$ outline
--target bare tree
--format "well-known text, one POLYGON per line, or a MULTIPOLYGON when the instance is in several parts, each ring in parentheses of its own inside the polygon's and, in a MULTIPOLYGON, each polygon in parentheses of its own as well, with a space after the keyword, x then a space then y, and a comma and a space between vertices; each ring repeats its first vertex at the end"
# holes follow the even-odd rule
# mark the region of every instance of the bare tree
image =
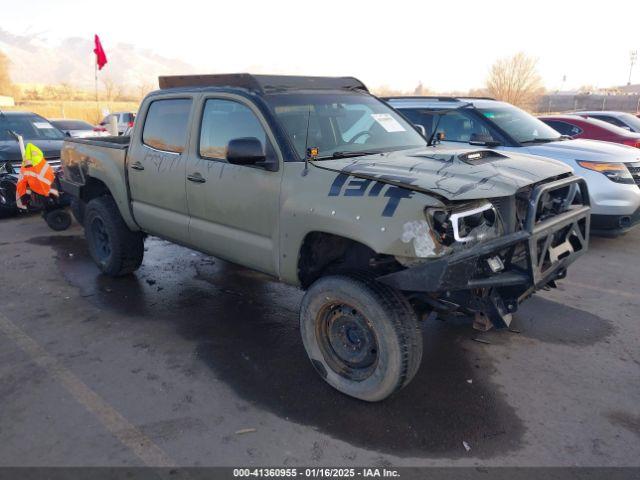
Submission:
POLYGON ((497 99, 505 101, 521 107, 525 107, 531 104, 537 96, 541 95, 544 91, 541 78, 537 72, 537 59, 533 57, 527 56, 524 52, 520 52, 511 57, 499 59, 492 66, 487 80, 486 87, 489 93, 497 99))
POLYGON ((147 82, 143 83, 142 83, 137 86, 137 94, 138 100, 142 100, 147 94, 153 90, 154 90, 154 86, 152 83, 147 82))
POLYGON ((0 52, 0 95, 12 95, 14 91, 9 72, 10 68, 10 60, 4 53, 0 52))
POLYGON ((118 91, 118 85, 113 78, 109 76, 105 76, 102 80, 103 85, 104 85, 106 100, 110 102, 114 100, 118 91))

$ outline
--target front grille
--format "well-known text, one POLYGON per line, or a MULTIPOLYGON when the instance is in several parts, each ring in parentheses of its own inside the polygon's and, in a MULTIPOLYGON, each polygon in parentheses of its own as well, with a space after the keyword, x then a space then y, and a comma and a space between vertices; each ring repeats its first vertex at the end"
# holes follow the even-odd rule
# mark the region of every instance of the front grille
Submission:
POLYGON ((633 163, 627 163, 626 165, 634 180, 635 184, 639 186, 640 188, 640 162, 637 162, 633 163))

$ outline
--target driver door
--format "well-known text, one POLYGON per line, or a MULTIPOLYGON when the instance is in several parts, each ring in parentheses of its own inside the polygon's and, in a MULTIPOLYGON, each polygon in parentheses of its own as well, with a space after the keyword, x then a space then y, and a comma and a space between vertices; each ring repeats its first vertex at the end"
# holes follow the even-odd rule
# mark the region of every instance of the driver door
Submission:
POLYGON ((199 125, 195 133, 186 167, 190 245, 215 256, 273 275, 278 274, 278 240, 280 183, 282 178, 281 155, 274 147, 276 143, 265 120, 255 106, 236 95, 205 96, 201 106, 199 125), (226 158, 227 146, 230 140, 249 137, 256 138, 262 143, 269 166, 230 164, 226 158))

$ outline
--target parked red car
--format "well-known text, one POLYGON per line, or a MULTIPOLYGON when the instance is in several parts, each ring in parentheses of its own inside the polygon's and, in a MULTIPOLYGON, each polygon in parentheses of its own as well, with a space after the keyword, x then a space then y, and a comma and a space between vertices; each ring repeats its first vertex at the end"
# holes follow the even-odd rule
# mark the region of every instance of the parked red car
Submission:
POLYGON ((548 115, 546 116, 540 116, 539 119, 556 130, 562 135, 566 135, 572 138, 579 138, 606 141, 628 145, 634 147, 640 148, 640 134, 632 132, 613 125, 604 121, 588 117, 584 117, 579 115, 548 115))

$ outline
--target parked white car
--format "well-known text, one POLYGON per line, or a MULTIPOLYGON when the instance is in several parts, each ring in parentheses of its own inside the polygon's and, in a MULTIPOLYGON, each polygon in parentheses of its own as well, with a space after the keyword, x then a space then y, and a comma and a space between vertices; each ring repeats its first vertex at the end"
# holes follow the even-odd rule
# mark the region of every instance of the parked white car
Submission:
POLYGON ((640 118, 630 113, 617 111, 582 111, 574 113, 577 115, 585 116, 601 120, 632 132, 636 132, 640 133, 640 118))
POLYGON ((623 233, 640 223, 640 150, 636 148, 607 142, 566 137, 530 114, 508 103, 486 98, 427 97, 393 97, 385 100, 392 106, 404 114, 411 122, 424 128, 427 138, 435 139, 437 133, 442 144, 457 145, 466 144, 476 148, 515 152, 543 157, 560 161, 572 167, 576 173, 587 181, 592 208, 591 232, 612 236, 623 233))

